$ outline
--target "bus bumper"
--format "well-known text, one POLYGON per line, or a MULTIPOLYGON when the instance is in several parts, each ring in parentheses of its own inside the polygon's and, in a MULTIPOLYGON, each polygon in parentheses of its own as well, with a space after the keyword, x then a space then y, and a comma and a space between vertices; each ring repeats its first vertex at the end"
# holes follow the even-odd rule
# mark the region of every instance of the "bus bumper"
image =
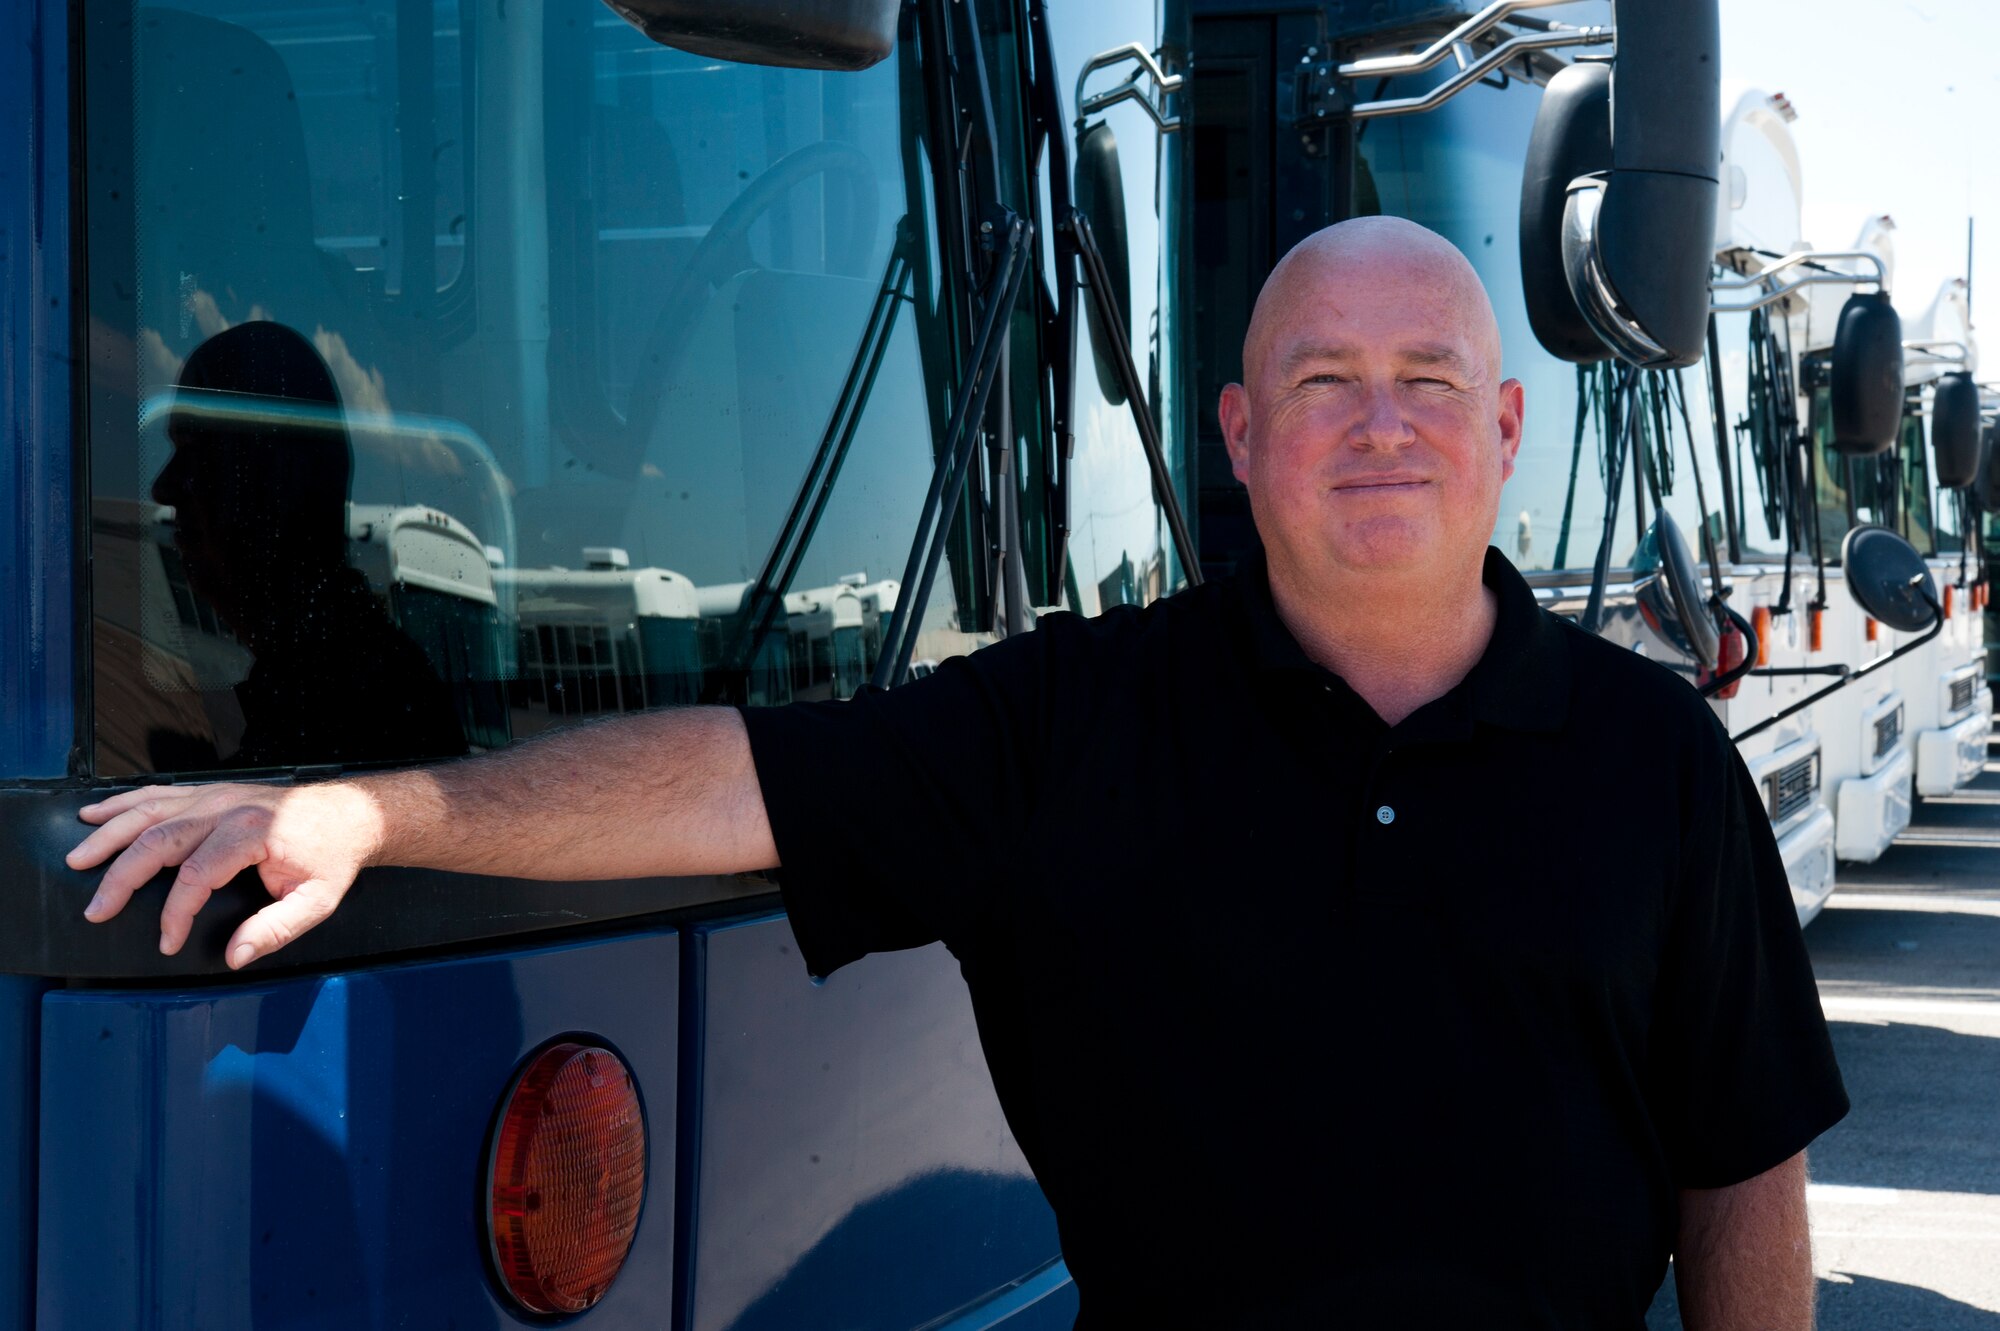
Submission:
POLYGON ((1911 820, 1913 765, 1907 749, 1900 750, 1873 775, 1848 779, 1838 785, 1835 849, 1839 859, 1863 863, 1876 861, 1911 820))
POLYGON ((1916 792, 1924 796, 1947 796, 1968 784, 1984 771, 1992 722, 1989 700, 1982 699, 1982 704, 1969 716, 1955 724, 1938 729, 1919 732, 1916 745, 1916 792))
POLYGON ((1799 922, 1803 926, 1819 913, 1835 886, 1835 822, 1832 815, 1821 805, 1805 821, 1782 837, 1778 843, 1799 922))

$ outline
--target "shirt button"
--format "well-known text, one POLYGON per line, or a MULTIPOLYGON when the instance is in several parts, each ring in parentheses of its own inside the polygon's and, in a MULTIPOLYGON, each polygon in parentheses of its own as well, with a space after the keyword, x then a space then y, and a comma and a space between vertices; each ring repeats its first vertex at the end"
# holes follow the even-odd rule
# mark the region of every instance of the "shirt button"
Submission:
POLYGON ((1375 811, 1375 815, 1379 823, 1386 825, 1390 824, 1394 821, 1396 814, 1392 807, 1385 804, 1375 811))

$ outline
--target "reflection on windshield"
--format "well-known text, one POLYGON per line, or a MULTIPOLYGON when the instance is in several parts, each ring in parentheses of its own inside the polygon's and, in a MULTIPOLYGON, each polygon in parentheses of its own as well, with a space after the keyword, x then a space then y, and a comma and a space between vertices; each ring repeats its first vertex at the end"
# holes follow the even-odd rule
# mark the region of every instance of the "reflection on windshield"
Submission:
MULTIPOLYGON (((532 23, 463 25, 454 0, 272 6, 228 0, 141 9, 95 0, 95 17, 132 34, 132 78, 95 77, 88 91, 93 160, 131 162, 131 218, 92 217, 92 244, 108 255, 124 226, 136 274, 91 285, 92 318, 125 331, 132 355, 93 364, 93 390, 124 406, 93 413, 100 670, 99 765, 104 773, 382 761, 484 748, 589 714, 709 699, 762 703, 851 696, 874 667, 932 465, 934 393, 923 364, 943 337, 935 263, 922 243, 827 503, 751 654, 744 616, 863 345, 899 223, 930 231, 920 141, 903 100, 915 43, 868 72, 835 74, 733 65, 656 46, 602 7, 551 6, 532 23), (307 467, 339 441, 347 472, 307 467)), ((935 661, 981 642, 942 583, 922 623, 916 657, 935 661)), ((1114 590, 1142 598, 1150 575, 1137 567, 1114 590)))
MULTIPOLYGON (((202 343, 181 369, 180 387, 194 394, 244 402, 251 409, 233 414, 180 411, 171 417, 172 456, 152 485, 158 526, 171 528, 184 601, 212 605, 218 628, 247 648, 251 664, 234 690, 245 723, 232 756, 239 764, 261 766, 392 761, 463 754, 467 742, 442 677, 416 641, 400 629, 348 557, 348 493, 353 461, 345 430, 256 410, 264 404, 304 403, 339 410, 331 373, 309 343, 292 329, 267 321, 237 325, 202 343)), ((155 754, 156 759, 199 767, 217 754, 155 754)))

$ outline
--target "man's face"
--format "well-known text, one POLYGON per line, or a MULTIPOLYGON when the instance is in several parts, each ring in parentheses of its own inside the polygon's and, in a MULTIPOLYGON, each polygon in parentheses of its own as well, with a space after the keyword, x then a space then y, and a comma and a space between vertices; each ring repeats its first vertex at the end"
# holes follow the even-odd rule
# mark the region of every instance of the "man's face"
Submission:
POLYGON ((1235 474, 1248 486, 1257 526, 1274 558, 1304 562, 1314 573, 1405 574, 1440 571, 1479 556, 1493 531, 1501 486, 1512 473, 1520 438, 1523 396, 1518 381, 1498 382, 1498 348, 1489 313, 1470 273, 1429 254, 1370 253, 1313 259, 1290 266, 1246 352, 1246 384, 1225 390, 1222 420, 1235 474))

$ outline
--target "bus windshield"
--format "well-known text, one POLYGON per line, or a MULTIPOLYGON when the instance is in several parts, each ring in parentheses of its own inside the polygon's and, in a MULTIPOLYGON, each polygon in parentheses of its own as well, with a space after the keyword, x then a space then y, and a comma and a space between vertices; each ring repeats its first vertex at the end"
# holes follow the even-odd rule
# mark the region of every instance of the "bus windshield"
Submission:
MULTIPOLYGON (((405 761, 494 746, 581 714, 705 698, 757 702, 846 695, 869 674, 931 471, 937 384, 948 376, 915 44, 859 74, 751 67, 658 47, 602 6, 510 5, 498 22, 449 0, 286 5, 200 0, 159 6, 91 0, 86 115, 88 167, 115 205, 89 211, 90 401, 99 775, 405 761), (864 341, 888 273, 897 309, 832 495, 755 661, 732 663, 748 586, 759 577, 864 341)), ((929 603, 919 657, 965 650, 949 568, 929 603)))

